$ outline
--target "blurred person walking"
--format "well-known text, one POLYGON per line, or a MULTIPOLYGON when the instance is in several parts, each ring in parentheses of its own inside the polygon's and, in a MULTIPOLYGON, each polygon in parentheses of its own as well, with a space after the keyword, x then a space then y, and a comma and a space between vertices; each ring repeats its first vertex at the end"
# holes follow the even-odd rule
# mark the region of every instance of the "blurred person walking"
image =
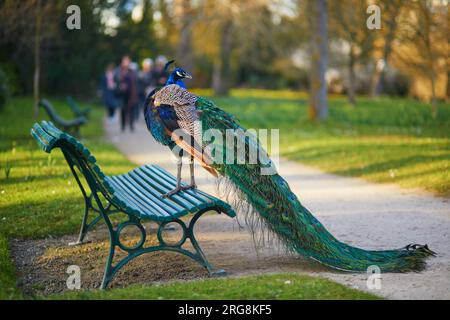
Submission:
POLYGON ((147 94, 151 92, 155 88, 156 84, 153 71, 153 60, 150 58, 145 58, 142 63, 142 70, 138 74, 138 95, 139 103, 137 109, 135 113, 136 115, 136 119, 138 119, 144 104, 147 94))
POLYGON ((167 80, 169 75, 168 74, 164 69, 167 62, 168 61, 166 57, 162 55, 161 55, 156 58, 155 62, 155 66, 153 74, 153 76, 155 83, 155 87, 158 86, 164 86, 167 80))
POLYGON ((113 122, 117 119, 116 116, 115 111, 118 105, 118 102, 116 98, 116 90, 117 86, 114 77, 114 72, 115 66, 111 62, 106 68, 104 73, 101 78, 100 83, 101 98, 106 109, 108 118, 108 121, 113 122))
POLYGON ((128 124, 131 131, 134 131, 135 109, 138 102, 137 83, 137 79, 136 72, 132 69, 131 60, 129 56, 125 54, 122 59, 120 67, 116 71, 116 80, 121 98, 122 105, 121 106, 121 129, 123 132, 128 124))

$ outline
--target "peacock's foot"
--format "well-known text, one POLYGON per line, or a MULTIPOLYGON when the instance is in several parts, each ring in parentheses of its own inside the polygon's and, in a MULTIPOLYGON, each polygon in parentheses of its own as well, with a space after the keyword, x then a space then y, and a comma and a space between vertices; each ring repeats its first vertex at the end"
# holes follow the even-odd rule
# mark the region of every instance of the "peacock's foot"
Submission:
POLYGON ((197 187, 198 186, 194 183, 189 184, 191 185, 185 187, 186 189, 184 190, 191 189, 196 189, 197 187))
POLYGON ((185 186, 181 186, 177 187, 169 192, 162 195, 163 198, 166 198, 176 194, 181 191, 192 189, 198 188, 196 184, 190 184, 192 185, 185 186))
POLYGON ((162 194, 162 197, 165 198, 169 197, 181 191, 182 189, 182 187, 176 187, 176 188, 164 194, 162 194))

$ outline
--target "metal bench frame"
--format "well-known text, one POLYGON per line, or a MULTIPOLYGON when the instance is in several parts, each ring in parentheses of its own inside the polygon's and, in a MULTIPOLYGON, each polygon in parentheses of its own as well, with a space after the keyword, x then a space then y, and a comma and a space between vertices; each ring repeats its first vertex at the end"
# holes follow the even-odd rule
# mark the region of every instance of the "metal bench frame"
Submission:
MULTIPOLYGON (((172 217, 165 216, 164 218, 142 210, 133 195, 122 194, 123 190, 119 191, 114 186, 113 179, 124 176, 106 176, 96 164, 96 160, 91 154, 89 150, 73 137, 59 130, 50 122, 43 121, 34 125, 31 130, 31 134, 45 152, 49 153, 55 148, 60 148, 81 191, 85 202, 85 209, 78 238, 74 244, 81 244, 88 232, 100 221, 104 221, 109 231, 110 239, 110 248, 100 289, 105 289, 118 271, 130 261, 139 256, 148 252, 163 251, 177 252, 186 255, 204 267, 213 276, 219 276, 227 274, 222 270, 215 270, 208 261, 194 235, 194 227, 199 218, 208 211, 222 212, 231 217, 235 217, 235 213, 228 204, 199 190, 190 190, 184 191, 177 197, 194 197, 203 201, 199 204, 194 206, 187 212, 179 212, 172 217), (137 227, 141 234, 140 239, 134 246, 128 246, 121 241, 120 236, 123 229, 129 225, 137 227), (158 245, 145 247, 146 231, 142 224, 145 220, 158 222, 157 237, 158 245), (177 223, 181 228, 183 237, 176 243, 168 243, 164 240, 163 231, 168 223, 177 223), (116 213, 125 213, 129 219, 114 225, 109 216, 116 213), (128 254, 116 263, 113 262, 117 247, 128 254), (188 224, 179 218, 189 213, 194 213, 188 224), (182 247, 189 238, 194 251, 182 247), (77 169, 85 179, 88 186, 88 190, 84 187, 77 169), (96 217, 89 223, 88 218, 93 213, 96 217), (129 197, 130 201, 124 201, 129 197)), ((174 184, 176 179, 161 168, 154 166, 143 166, 134 170, 145 170, 157 172, 168 179, 174 184)))
POLYGON ((89 118, 90 112, 91 112, 91 108, 80 108, 78 104, 71 96, 67 96, 66 99, 68 105, 71 110, 76 117, 82 117, 89 118))
POLYGON ((45 109, 50 119, 54 122, 64 130, 72 133, 77 136, 79 136, 79 130, 81 126, 87 123, 87 118, 83 116, 79 116, 73 119, 69 120, 63 119, 56 111, 50 102, 45 99, 39 100, 39 106, 45 109))

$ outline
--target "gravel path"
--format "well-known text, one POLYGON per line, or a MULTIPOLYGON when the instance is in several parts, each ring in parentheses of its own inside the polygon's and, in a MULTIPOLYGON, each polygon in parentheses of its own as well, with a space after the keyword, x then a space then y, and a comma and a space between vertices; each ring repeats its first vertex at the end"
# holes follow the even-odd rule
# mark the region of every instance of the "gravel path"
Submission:
MULTIPOLYGON (((207 242, 205 250, 211 261, 218 267, 227 269, 230 275, 292 271, 323 276, 352 287, 371 292, 392 299, 450 299, 450 206, 449 199, 438 198, 417 190, 405 190, 392 185, 373 184, 359 179, 335 176, 301 164, 284 160, 280 160, 279 171, 302 202, 337 238, 352 245, 370 249, 398 248, 410 243, 429 244, 430 248, 438 253, 437 257, 429 259, 427 271, 419 273, 397 274, 381 274, 381 289, 367 289, 367 275, 332 272, 314 263, 310 263, 296 257, 290 257, 273 248, 260 249, 257 253, 247 232, 242 232, 236 221, 219 216, 204 217, 200 231, 207 242), (227 252, 223 255, 218 253, 227 252)), ((135 132, 121 134, 118 125, 105 123, 108 138, 132 161, 138 164, 152 163, 160 165, 175 174, 175 164, 170 161, 171 155, 168 149, 156 143, 146 129, 141 118, 135 132)), ((216 193, 213 177, 209 177, 205 170, 197 168, 196 174, 198 187, 212 194, 216 193)), ((185 168, 184 174, 189 174, 185 168)))

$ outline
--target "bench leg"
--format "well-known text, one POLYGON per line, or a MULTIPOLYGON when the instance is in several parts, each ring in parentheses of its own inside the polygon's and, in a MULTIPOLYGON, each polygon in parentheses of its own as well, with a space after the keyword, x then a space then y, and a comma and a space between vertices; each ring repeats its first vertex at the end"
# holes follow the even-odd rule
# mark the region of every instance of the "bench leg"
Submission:
POLYGON ((87 233, 90 228, 90 226, 94 224, 100 220, 100 217, 98 217, 90 224, 87 223, 90 209, 93 209, 92 204, 92 194, 89 198, 85 196, 85 209, 81 225, 79 234, 78 239, 76 242, 72 242, 68 245, 73 246, 82 244, 85 237, 87 233))
POLYGON ((107 223, 110 234, 110 247, 108 256, 106 262, 104 275, 101 285, 101 289, 106 289, 117 272, 130 261, 139 256, 146 253, 160 251, 170 251, 180 253, 194 260, 207 269, 210 275, 215 277, 227 275, 225 271, 220 269, 218 270, 214 269, 207 259, 196 239, 194 233, 195 224, 202 215, 209 210, 203 210, 195 214, 188 226, 180 219, 175 219, 172 221, 160 224, 158 229, 157 236, 160 245, 144 247, 146 236, 146 232, 139 219, 130 217, 130 220, 120 224, 114 228, 106 215, 107 223), (137 226, 141 233, 141 238, 137 245, 133 247, 128 247, 120 241, 120 233, 123 227, 130 224, 137 226), (172 222, 178 223, 183 228, 183 238, 176 244, 170 245, 165 242, 162 236, 162 231, 167 229, 166 224, 172 222), (129 254, 113 265, 113 263, 116 247, 121 247, 119 248, 129 254), (194 252, 183 248, 184 242, 189 239, 194 249, 194 252))
POLYGON ((202 250, 195 237, 194 230, 195 224, 200 217, 209 210, 202 210, 195 214, 193 218, 191 220, 189 224, 189 226, 187 230, 188 234, 188 238, 189 238, 196 252, 196 253, 201 260, 203 265, 207 270, 209 272, 210 276, 216 277, 225 276, 227 275, 226 271, 222 269, 214 269, 207 259, 206 256, 202 250))
POLYGON ((82 244, 86 234, 87 234, 88 228, 87 220, 89 212, 89 207, 87 204, 85 207, 85 210, 82 221, 78 238, 79 239, 75 242, 71 242, 70 241, 69 246, 73 246, 82 244))
POLYGON ((114 276, 115 272, 117 271, 115 267, 113 267, 112 263, 114 258, 115 250, 116 245, 114 244, 112 238, 111 240, 110 238, 111 242, 110 248, 105 267, 104 275, 102 281, 100 288, 103 290, 105 290, 110 282, 114 276))
MULTIPOLYGON (((82 221, 78 238, 79 239, 75 242, 68 243, 72 246, 83 244, 84 239, 88 231, 92 230, 95 225, 102 219, 100 212, 100 210, 95 208, 92 203, 92 196, 85 198, 85 210, 82 221), (89 211, 97 212, 97 216, 88 224, 89 211)), ((109 203, 105 209, 105 213, 109 215, 116 212, 110 210, 111 206, 109 203)))

